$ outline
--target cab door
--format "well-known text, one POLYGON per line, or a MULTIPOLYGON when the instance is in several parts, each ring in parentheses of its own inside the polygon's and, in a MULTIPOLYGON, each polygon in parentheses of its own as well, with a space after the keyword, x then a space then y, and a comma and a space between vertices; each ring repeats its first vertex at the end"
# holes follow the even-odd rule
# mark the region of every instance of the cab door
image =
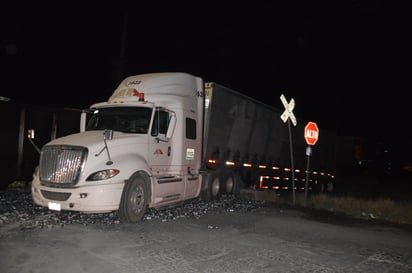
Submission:
POLYGON ((184 198, 187 199, 193 198, 197 196, 200 190, 201 184, 201 178, 199 172, 201 160, 201 136, 197 131, 197 123, 196 118, 193 114, 192 116, 188 114, 185 118, 185 125, 184 127, 185 135, 183 139, 183 149, 184 153, 183 157, 183 161, 185 172, 184 176, 186 181, 185 186, 185 194, 184 198))
POLYGON ((177 153, 178 149, 175 144, 179 135, 175 134, 176 120, 177 120, 175 112, 162 108, 156 108, 151 130, 151 137, 149 145, 149 164, 151 165, 153 177, 153 187, 152 196, 154 203, 168 203, 179 200, 183 198, 184 184, 184 180, 181 174, 183 166, 181 162, 177 153))

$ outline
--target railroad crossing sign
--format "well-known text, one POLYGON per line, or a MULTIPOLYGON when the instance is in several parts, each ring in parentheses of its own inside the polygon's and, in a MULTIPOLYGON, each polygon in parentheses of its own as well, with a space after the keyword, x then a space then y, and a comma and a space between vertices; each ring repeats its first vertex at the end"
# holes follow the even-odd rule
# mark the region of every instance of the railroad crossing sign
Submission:
POLYGON ((304 130, 304 136, 306 141, 308 145, 315 145, 318 139, 319 135, 319 130, 316 123, 314 122, 308 122, 304 130))
POLYGON ((297 121, 296 118, 293 113, 293 110, 295 106, 295 102, 293 98, 291 99, 289 103, 287 101, 284 95, 282 94, 280 97, 280 99, 285 108, 285 111, 282 113, 281 118, 285 124, 289 117, 292 122, 295 127, 297 125, 297 121))

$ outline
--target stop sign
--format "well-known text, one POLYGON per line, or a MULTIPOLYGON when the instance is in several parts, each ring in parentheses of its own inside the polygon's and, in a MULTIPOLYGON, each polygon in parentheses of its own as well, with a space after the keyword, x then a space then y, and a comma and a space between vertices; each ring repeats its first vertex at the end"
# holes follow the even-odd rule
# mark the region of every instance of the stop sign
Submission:
POLYGON ((319 130, 316 123, 314 122, 308 122, 304 130, 304 136, 306 141, 308 145, 315 145, 318 139, 319 135, 319 130))

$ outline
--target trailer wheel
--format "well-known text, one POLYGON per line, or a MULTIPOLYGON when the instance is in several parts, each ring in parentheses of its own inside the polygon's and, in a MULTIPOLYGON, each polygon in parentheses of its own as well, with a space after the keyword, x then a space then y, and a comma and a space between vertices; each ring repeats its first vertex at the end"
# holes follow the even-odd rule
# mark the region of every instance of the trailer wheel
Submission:
POLYGON ((201 199, 206 201, 210 201, 215 200, 220 198, 221 190, 221 186, 219 176, 217 173, 211 173, 206 176, 205 184, 205 188, 202 190, 201 195, 201 199))
POLYGON ((229 174, 225 176, 222 182, 225 183, 222 186, 223 193, 228 194, 233 194, 235 185, 235 181, 233 175, 231 174, 229 174))
POLYGON ((239 173, 235 172, 233 176, 234 180, 234 187, 232 193, 235 197, 241 197, 241 193, 242 189, 246 188, 246 185, 243 179, 239 173))
POLYGON ((144 215, 146 211, 148 197, 147 188, 144 180, 140 177, 135 177, 125 185, 119 207, 118 214, 120 221, 126 223, 137 223, 142 220, 144 215))
POLYGON ((329 181, 326 186, 326 190, 328 193, 332 193, 334 190, 334 186, 332 182, 330 181, 329 181))
POLYGON ((219 176, 216 174, 215 174, 211 176, 211 180, 209 186, 210 186, 209 191, 210 189, 210 194, 211 200, 216 200, 220 198, 221 190, 221 186, 219 176))
POLYGON ((332 193, 334 190, 334 186, 333 182, 329 181, 328 182, 323 184, 324 183, 322 183, 320 191, 322 193, 332 193))

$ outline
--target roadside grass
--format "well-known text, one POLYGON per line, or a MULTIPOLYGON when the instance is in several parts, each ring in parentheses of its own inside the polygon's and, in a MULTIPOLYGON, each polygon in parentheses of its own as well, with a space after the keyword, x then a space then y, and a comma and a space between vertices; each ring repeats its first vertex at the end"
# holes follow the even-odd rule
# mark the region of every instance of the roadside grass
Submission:
MULTIPOLYGON (((295 206, 299 206, 323 210, 340 213, 356 218, 363 219, 377 220, 397 224, 404 224, 408 225, 412 224, 412 201, 396 201, 390 198, 385 197, 379 198, 365 198, 345 196, 336 196, 320 193, 322 194, 311 195, 306 198, 301 194, 297 194, 295 200, 295 206)), ((291 205, 290 195, 288 198, 280 198, 279 201, 291 205)))

